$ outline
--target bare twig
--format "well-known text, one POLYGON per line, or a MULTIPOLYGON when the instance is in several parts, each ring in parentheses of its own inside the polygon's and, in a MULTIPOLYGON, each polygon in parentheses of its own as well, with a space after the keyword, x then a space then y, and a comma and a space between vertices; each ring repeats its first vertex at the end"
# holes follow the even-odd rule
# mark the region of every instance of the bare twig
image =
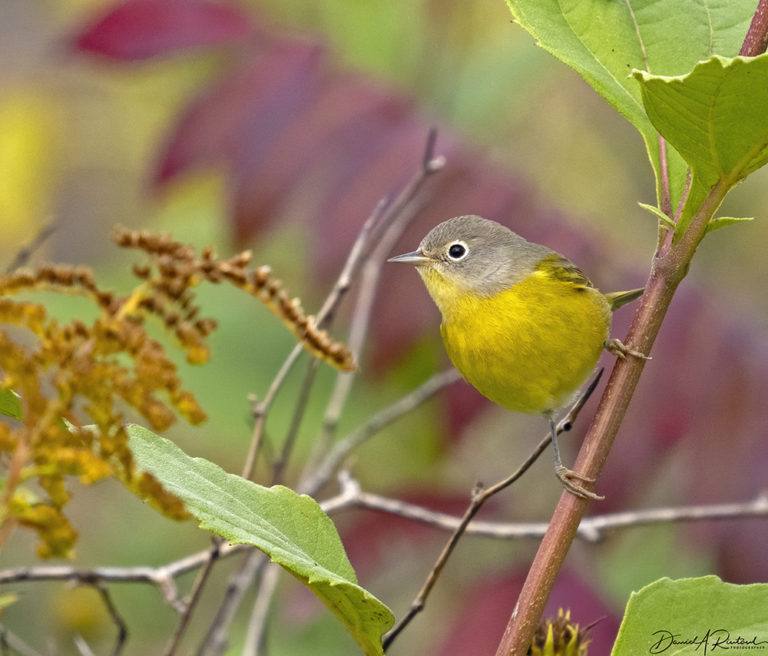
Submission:
POLYGON ((253 607, 245 642, 243 653, 258 656, 263 654, 266 642, 266 626, 273 597, 279 580, 280 568, 276 565, 267 565, 264 572, 256 601, 253 607))
POLYGON ((20 638, 10 631, 4 626, 0 624, 0 649, 2 649, 1 653, 5 656, 6 655, 8 647, 18 653, 19 656, 42 656, 39 652, 35 650, 28 645, 20 638))
MULTIPOLYGON (((430 129, 420 168, 378 221, 372 226, 370 241, 372 248, 362 260, 362 273, 356 306, 353 312, 348 344, 354 356, 358 359, 366 338, 377 286, 385 259, 409 223, 420 208, 414 202, 429 176, 439 171, 444 165, 444 158, 434 156, 436 130, 430 129)), ((313 455, 326 452, 333 439, 354 379, 351 374, 339 374, 337 378, 322 423, 322 430, 315 444, 313 455)), ((311 471, 317 458, 311 457, 305 471, 311 471)))
MULTIPOLYGON (((768 516, 768 491, 749 501, 729 503, 665 507, 603 514, 582 519, 577 534, 578 538, 590 543, 599 543, 615 530, 658 524, 732 519, 753 517, 760 518, 768 516)), ((342 471, 339 476, 341 487, 339 494, 322 502, 321 506, 326 513, 331 514, 350 508, 361 508, 390 514, 422 523, 446 531, 456 531, 463 518, 407 502, 364 491, 357 480, 351 477, 348 472, 342 471)), ((481 521, 474 519, 466 527, 464 532, 475 536, 506 540, 513 539, 537 539, 544 535, 548 526, 547 522, 509 522, 481 521)))
MULTIPOLYGON (((436 131, 430 130, 420 168, 391 205, 387 206, 386 201, 381 201, 364 225, 328 298, 321 309, 321 318, 324 322, 332 317, 338 304, 362 266, 362 272, 357 299, 353 312, 348 343, 354 358, 358 360, 366 338, 381 269, 387 254, 417 211, 414 201, 429 176, 442 168, 444 159, 434 157, 436 131)), ((326 452, 333 437, 354 380, 351 374, 345 373, 338 376, 326 408, 321 430, 304 472, 311 471, 317 458, 315 454, 326 452)), ((258 650, 265 633, 264 627, 275 586, 262 585, 257 596, 256 603, 249 628, 249 645, 258 650)), ((308 376, 293 420, 298 421, 305 406, 312 380, 308 376)), ((292 440, 288 439, 276 471, 281 474, 287 460, 286 448, 290 449, 292 440)), ((263 413, 260 424, 263 430, 263 413)))
POLYGON ((267 557, 261 552, 251 547, 243 566, 230 579, 222 602, 218 607, 216 614, 203 641, 196 652, 197 656, 212 656, 224 653, 228 646, 228 630, 235 613, 248 589, 261 579, 268 563, 267 557))
MULTIPOLYGON (((323 327, 330 321, 339 303, 350 287, 353 278, 367 249, 372 229, 380 217, 386 203, 382 199, 365 222, 330 293, 323 304, 317 316, 317 327, 323 327)), ((256 404, 253 414, 255 422, 251 440, 242 473, 243 477, 250 478, 262 443, 266 416, 276 396, 290 371, 304 349, 298 343, 291 351, 273 380, 263 400, 256 404)))
POLYGON ((330 293, 319 310, 317 317, 318 326, 322 327, 327 323, 331 321, 343 297, 348 291, 365 255, 369 249, 370 237, 373 227, 377 225, 383 215, 388 203, 387 198, 382 198, 366 220, 352 247, 345 263, 330 293))
POLYGON ((194 582, 189 596, 189 600, 181 616, 175 631, 164 651, 164 656, 172 656, 177 652, 190 621, 192 615, 201 597, 202 593, 213 567, 219 556, 223 540, 218 536, 213 536, 212 541, 212 546, 208 553, 208 557, 200 569, 194 582))
POLYGON ((282 449, 279 457, 275 462, 273 467, 272 484, 276 484, 281 483, 304 415, 310 396, 311 389, 314 382, 319 362, 316 358, 312 358, 309 363, 302 384, 288 431, 284 440, 282 449))
POLYGON ((388 407, 380 411, 363 425, 336 443, 327 455, 314 471, 300 486, 300 490, 304 493, 313 496, 333 475, 350 453, 391 423, 414 409, 445 387, 461 379, 460 375, 453 367, 442 372, 435 374, 417 388, 388 407))
POLYGON ((263 400, 257 403, 254 408, 253 415, 255 421, 251 439, 241 475, 247 479, 251 478, 262 443, 267 413, 284 381, 303 350, 301 345, 297 343, 291 351, 273 380, 263 400))
MULTIPOLYGON (((101 567, 89 569, 81 569, 69 566, 54 566, 20 567, 0 570, 0 584, 14 582, 53 580, 63 580, 91 584, 99 581, 129 583, 151 583, 160 589, 166 602, 179 612, 183 611, 183 605, 178 601, 175 577, 201 567, 209 559, 209 550, 207 549, 159 567, 153 568, 144 566, 132 567, 101 567)), ((221 549, 220 558, 251 547, 245 545, 236 545, 224 544, 221 549)))
MULTIPOLYGON (((443 167, 443 159, 434 157, 435 131, 430 131, 421 167, 410 182, 389 207, 382 199, 364 224, 330 293, 317 316, 317 326, 330 322, 341 300, 348 290, 360 267, 372 260, 371 246, 382 263, 384 258, 382 235, 397 234, 413 214, 412 203, 427 177, 443 167)), ((302 350, 294 348, 286 360, 270 386, 264 399, 254 407, 255 422, 251 441, 243 469, 243 475, 246 479, 251 477, 262 444, 267 413, 288 374, 302 350)), ((314 374, 310 367, 294 416, 294 420, 283 447, 281 456, 275 464, 273 475, 276 479, 282 477, 293 442, 293 437, 306 405, 314 374)), ((363 316, 363 329, 355 328, 353 318, 353 335, 359 335, 354 352, 359 354, 367 325, 369 310, 356 310, 354 316, 359 320, 363 316)), ((337 380, 337 389, 342 388, 340 395, 345 400, 351 380, 347 375, 337 380)), ((272 593, 266 589, 258 593, 257 604, 268 604, 272 593)), ((228 624, 230 619, 218 614, 216 620, 228 624)), ((234 602, 227 607, 234 614, 238 604, 234 602)), ((340 403, 329 403, 329 407, 343 407, 343 399, 340 403)), ((260 614, 256 618, 264 618, 267 614, 260 614)), ((260 633, 257 629, 252 628, 253 633, 260 633)), ((230 582, 229 590, 234 584, 230 582)))
POLYGON ((112 656, 119 656, 122 652, 128 637, 128 631, 126 623, 114 604, 107 586, 103 582, 99 581, 92 584, 99 594, 110 618, 115 625, 117 630, 117 634, 112 652, 112 656))
MULTIPOLYGON (((471 502, 432 568, 407 613, 383 639, 383 646, 385 651, 395 639, 423 608, 429 595, 452 552, 472 519, 487 500, 509 486, 521 477, 532 465, 551 442, 552 436, 550 432, 538 445, 514 473, 486 489, 477 488, 473 491, 471 502)), ((557 434, 570 430, 577 417, 596 387, 603 373, 602 368, 582 393, 566 415, 557 425, 555 430, 557 434)))
POLYGON ((23 266, 28 262, 30 258, 53 233, 57 228, 55 220, 51 219, 43 224, 40 228, 38 232, 30 243, 24 246, 18 251, 13 260, 6 268, 6 273, 10 273, 23 266))
POLYGON ((81 656, 95 656, 95 655, 89 644, 87 642, 81 635, 75 635, 73 639, 76 648, 81 656))

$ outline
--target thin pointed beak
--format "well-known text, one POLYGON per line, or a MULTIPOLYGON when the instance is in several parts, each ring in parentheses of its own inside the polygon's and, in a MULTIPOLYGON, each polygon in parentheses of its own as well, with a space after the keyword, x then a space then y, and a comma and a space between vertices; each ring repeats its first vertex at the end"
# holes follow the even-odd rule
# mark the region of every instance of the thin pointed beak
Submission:
POLYGON ((434 259, 424 255, 420 250, 417 250, 412 252, 407 253, 390 258, 386 261, 390 262, 405 263, 415 265, 422 265, 431 263, 435 261, 434 259))

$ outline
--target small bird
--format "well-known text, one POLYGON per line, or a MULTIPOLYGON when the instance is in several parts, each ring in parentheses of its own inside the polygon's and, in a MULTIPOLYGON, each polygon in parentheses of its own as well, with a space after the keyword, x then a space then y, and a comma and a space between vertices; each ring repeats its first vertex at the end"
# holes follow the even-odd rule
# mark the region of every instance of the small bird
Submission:
POLYGON ((605 294, 597 290, 583 272, 566 258, 543 245, 530 242, 499 223, 474 215, 466 215, 450 219, 434 227, 421 242, 416 251, 393 257, 389 261, 415 265, 429 293, 442 314, 441 333, 447 353, 460 374, 484 396, 503 407, 525 413, 542 414, 548 419, 552 437, 556 474, 566 489, 580 498, 602 498, 582 486, 581 482, 594 482, 563 465, 557 441, 555 413, 569 403, 594 368, 604 347, 619 356, 645 356, 609 338, 612 311, 642 295, 643 289, 605 294))

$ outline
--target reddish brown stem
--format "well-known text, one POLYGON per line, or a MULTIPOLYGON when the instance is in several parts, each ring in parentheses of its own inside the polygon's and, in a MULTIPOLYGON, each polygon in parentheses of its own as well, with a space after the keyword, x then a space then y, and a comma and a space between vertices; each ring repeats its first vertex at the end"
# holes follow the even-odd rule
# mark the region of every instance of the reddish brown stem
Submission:
MULTIPOLYGON (((564 491, 556 508, 550 525, 537 553, 495 656, 524 656, 527 652, 559 571, 567 554, 589 502, 564 491)), ((644 353, 649 353, 677 287, 684 277, 698 244, 703 237, 708 223, 721 202, 728 188, 726 184, 717 183, 713 188, 692 220, 686 233, 663 254, 655 258, 645 290, 625 343, 644 353)), ((634 357, 617 361, 602 397, 595 416, 580 450, 574 469, 589 478, 597 478, 606 460, 646 361, 634 357)))
POLYGON ((768 0, 760 0, 754 15, 742 46, 739 52, 739 56, 756 56, 765 52, 768 45, 768 0))

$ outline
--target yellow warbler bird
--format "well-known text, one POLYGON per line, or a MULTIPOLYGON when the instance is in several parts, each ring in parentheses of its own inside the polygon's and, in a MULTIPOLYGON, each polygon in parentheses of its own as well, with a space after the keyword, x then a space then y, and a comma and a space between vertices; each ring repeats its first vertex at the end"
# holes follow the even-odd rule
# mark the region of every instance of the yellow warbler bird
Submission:
POLYGON ((492 401, 506 408, 526 413, 541 413, 549 420, 555 460, 555 472, 567 490, 581 497, 600 498, 578 482, 594 482, 563 466, 558 446, 554 414, 573 399, 577 390, 594 369, 604 346, 621 357, 627 354, 646 357, 624 346, 617 340, 608 340, 612 311, 642 294, 642 289, 606 294, 599 292, 579 269, 565 257, 542 245, 529 242, 499 223, 472 215, 453 218, 438 225, 427 234, 416 251, 393 257, 388 261, 414 264, 442 315, 441 333, 447 353, 461 375, 481 393, 492 401))

